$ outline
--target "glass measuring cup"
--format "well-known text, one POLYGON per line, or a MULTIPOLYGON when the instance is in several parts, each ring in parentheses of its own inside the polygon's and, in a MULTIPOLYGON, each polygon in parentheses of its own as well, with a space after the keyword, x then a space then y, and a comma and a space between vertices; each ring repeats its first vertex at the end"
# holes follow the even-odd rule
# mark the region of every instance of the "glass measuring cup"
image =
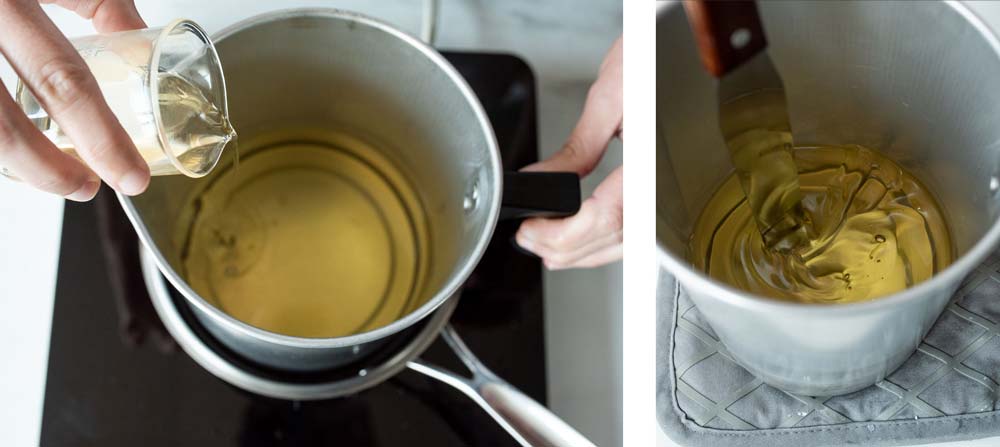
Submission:
MULTIPOLYGON (((191 177, 203 177, 215 167, 227 143, 234 140, 236 135, 229 121, 224 78, 216 49, 204 30, 191 20, 178 19, 161 28, 151 28, 77 38, 70 40, 92 72, 107 103, 148 165, 152 175, 182 174, 191 177)), ((16 92, 16 101, 35 126, 62 151, 77 156, 74 145, 58 125, 45 111, 28 88, 19 80, 16 92)))

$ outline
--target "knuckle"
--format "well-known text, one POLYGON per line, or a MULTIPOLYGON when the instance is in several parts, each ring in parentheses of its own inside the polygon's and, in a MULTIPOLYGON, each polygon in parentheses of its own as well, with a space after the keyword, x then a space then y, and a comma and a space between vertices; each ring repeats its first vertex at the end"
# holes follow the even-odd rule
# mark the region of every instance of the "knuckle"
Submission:
POLYGON ((594 164, 589 162, 582 163, 577 160, 587 160, 585 143, 581 136, 577 135, 575 132, 568 137, 562 148, 560 155, 574 161, 572 165, 580 166, 578 172, 581 176, 585 176, 591 172, 594 168, 594 164))
POLYGON ((553 249, 552 251, 556 253, 560 252, 565 251, 572 246, 574 242, 574 238, 571 237, 564 231, 555 234, 550 240, 548 245, 553 249))
POLYGON ((620 219, 612 217, 609 217, 606 222, 609 222, 606 224, 606 230, 604 233, 605 237, 607 237, 609 242, 617 244, 621 244, 623 241, 623 231, 622 227, 620 223, 620 219))
POLYGON ((577 135, 573 134, 574 135, 570 135, 564 145, 563 150, 566 156, 573 158, 579 158, 583 151, 583 142, 581 138, 577 135))
POLYGON ((109 140, 103 140, 91 145, 84 149, 94 161, 97 165, 105 164, 116 157, 117 153, 115 149, 116 146, 109 140))
POLYGON ((73 193, 83 186, 86 179, 69 168, 55 168, 35 185, 37 188, 64 196, 73 193))
POLYGON ((119 143, 113 138, 106 138, 82 148, 80 148, 81 154, 94 171, 103 178, 112 181, 117 181, 129 171, 143 165, 132 158, 127 151, 123 150, 125 143, 119 143))
POLYGON ((14 10, 22 8, 26 5, 27 1, 23 0, 0 0, 0 10, 11 11, 9 10, 14 10))
POLYGON ((604 200, 598 201, 596 198, 592 197, 587 199, 588 202, 593 201, 593 205, 597 208, 597 216, 599 227, 610 232, 621 232, 624 226, 623 209, 623 205, 621 201, 608 201, 604 200))
POLYGON ((30 84, 34 88, 36 95, 50 107, 61 109, 71 108, 74 104, 90 98, 92 76, 88 68, 84 65, 57 59, 43 64, 30 84))
POLYGON ((93 19, 98 11, 106 2, 105 0, 94 0, 90 1, 85 1, 79 2, 72 7, 73 11, 83 18, 88 19, 93 19))
POLYGON ((566 154, 568 156, 578 157, 583 153, 584 147, 584 139, 576 132, 572 132, 567 138, 562 149, 566 154))
POLYGON ((605 109, 606 112, 610 112, 610 107, 614 106, 614 99, 609 92, 610 91, 620 90, 620 88, 612 89, 607 78, 602 77, 590 86, 587 93, 586 102, 589 105, 593 105, 605 109))
POLYGON ((602 219, 606 228, 611 231, 619 233, 619 239, 621 231, 623 228, 623 213, 619 210, 609 210, 602 214, 602 219))

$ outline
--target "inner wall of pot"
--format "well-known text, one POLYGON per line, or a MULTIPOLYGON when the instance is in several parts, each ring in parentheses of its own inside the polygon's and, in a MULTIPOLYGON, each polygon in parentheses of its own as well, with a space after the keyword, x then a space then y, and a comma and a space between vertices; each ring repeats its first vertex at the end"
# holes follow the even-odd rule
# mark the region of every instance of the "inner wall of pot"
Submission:
MULTIPOLYGON (((912 172, 935 194, 945 211, 957 256, 965 254, 986 232, 997 218, 999 206, 990 184, 1000 171, 1000 128, 993 120, 1000 112, 1000 59, 985 37, 955 9, 945 3, 848 2, 763 2, 760 7, 773 59, 784 81, 796 144, 860 144, 882 152, 912 172)), ((661 12, 657 29, 657 186, 657 239, 679 259, 688 259, 687 243, 696 219, 715 190, 733 169, 718 129, 715 81, 702 69, 682 7, 661 12)))
MULTIPOLYGON (((407 312, 411 312, 434 296, 473 254, 473 248, 486 231, 493 192, 489 137, 478 121, 473 108, 454 83, 433 61, 409 44, 383 30, 339 17, 312 16, 277 20, 241 30, 216 43, 226 77, 231 118, 241 143, 252 142, 258 137, 295 129, 343 132, 374 147, 402 173, 419 198, 429 236, 429 264, 407 312), (475 202, 465 200, 474 187, 478 189, 475 202)), ((192 196, 227 170, 236 157, 229 147, 216 171, 199 180, 175 176, 155 177, 146 193, 133 199, 158 248, 175 271, 184 272, 178 254, 186 242, 177 228, 191 225, 191 212, 182 210, 192 196)), ((253 145, 240 147, 240 157, 253 157, 253 145)))

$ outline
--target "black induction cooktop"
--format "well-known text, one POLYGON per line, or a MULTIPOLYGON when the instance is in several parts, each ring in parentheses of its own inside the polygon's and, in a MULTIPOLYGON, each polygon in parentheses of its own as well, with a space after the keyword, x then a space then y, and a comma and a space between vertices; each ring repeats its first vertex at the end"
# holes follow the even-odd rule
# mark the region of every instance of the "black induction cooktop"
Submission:
MULTIPOLYGON (((41 440, 43 446, 388 446, 497 446, 518 445, 484 411, 454 389, 408 370, 376 387, 349 397, 317 401, 290 401, 261 397, 226 384, 200 367, 173 343, 153 310, 140 275, 136 236, 111 192, 105 189, 89 204, 66 202, 45 393, 41 440)), ((451 323, 474 352, 491 370, 543 404, 546 394, 541 262, 518 251, 512 243, 517 222, 501 222, 483 259, 466 284, 451 323)), ((506 169, 515 169, 537 160, 536 98, 533 73, 522 60, 509 55, 444 52, 479 97, 493 125, 506 169)), ((461 365, 440 339, 422 356, 427 361, 462 372, 461 365)))

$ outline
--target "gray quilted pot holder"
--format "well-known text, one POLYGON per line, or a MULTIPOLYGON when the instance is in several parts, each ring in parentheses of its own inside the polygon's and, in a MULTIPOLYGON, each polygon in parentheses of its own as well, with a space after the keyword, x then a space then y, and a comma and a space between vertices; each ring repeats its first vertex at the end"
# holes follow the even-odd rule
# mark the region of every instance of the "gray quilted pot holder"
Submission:
POLYGON ((993 255, 966 280, 916 352, 887 379, 855 393, 836 397, 792 395, 765 384, 734 362, 697 309, 671 276, 661 272, 657 294, 657 410, 659 423, 670 438, 684 446, 816 446, 839 445, 894 446, 982 438, 1000 434, 1000 296, 1000 257, 993 255))

